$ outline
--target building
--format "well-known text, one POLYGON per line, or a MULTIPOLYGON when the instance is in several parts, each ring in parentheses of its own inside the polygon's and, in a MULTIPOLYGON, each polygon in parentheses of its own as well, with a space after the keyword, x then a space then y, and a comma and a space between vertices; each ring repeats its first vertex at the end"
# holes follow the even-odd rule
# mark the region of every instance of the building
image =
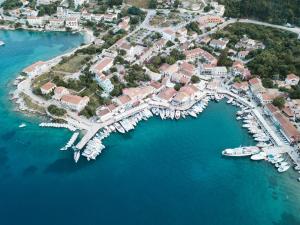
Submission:
POLYGON ((103 58, 96 63, 96 64, 92 66, 91 71, 95 73, 96 74, 101 74, 101 73, 109 70, 113 65, 113 59, 109 57, 105 57, 103 58))
POLYGON ((124 109, 126 110, 132 107, 132 99, 127 95, 122 95, 112 100, 119 106, 119 107, 124 109))
POLYGON ((211 40, 209 46, 210 46, 215 49, 221 49, 221 50, 225 49, 229 41, 230 40, 223 38, 225 39, 220 38, 222 39, 215 39, 211 40))
POLYGON ((83 110, 85 108, 89 101, 89 97, 85 96, 85 97, 76 96, 78 95, 67 94, 67 95, 62 96, 61 101, 63 105, 64 105, 72 110, 79 112, 83 110))
POLYGON ((65 21, 65 25, 66 27, 71 29, 73 30, 77 30, 79 28, 79 24, 78 19, 74 17, 75 18, 67 18, 65 21))
POLYGON ((54 90, 56 86, 55 84, 51 82, 48 82, 46 83, 40 87, 41 93, 45 95, 49 94, 54 90))
POLYGON ((105 75, 101 73, 97 73, 95 77, 96 80, 98 84, 106 93, 111 93, 109 92, 113 91, 114 87, 110 80, 111 79, 108 79, 105 75))
POLYGON ((183 53, 186 55, 186 60, 192 60, 199 57, 205 60, 207 64, 217 65, 217 61, 218 61, 215 57, 206 51, 200 48, 194 48, 196 49, 187 50, 183 53))
POLYGON ((29 66, 23 70, 23 73, 27 74, 30 77, 34 77, 43 73, 47 71, 48 70, 48 66, 47 63, 46 63, 42 61, 39 61, 29 66))
POLYGON ((299 77, 294 74, 291 74, 287 75, 287 76, 285 80, 285 83, 288 85, 297 85, 299 82, 299 77))
POLYGON ((166 88, 162 90, 158 95, 154 96, 154 99, 159 101, 166 102, 166 103, 171 102, 172 98, 174 97, 177 92, 174 88, 166 88))
POLYGON ((246 93, 249 89, 249 87, 248 82, 244 81, 245 82, 235 82, 232 86, 231 92, 232 91, 237 94, 244 93, 246 93))
POLYGON ((28 25, 35 27, 40 27, 44 25, 43 17, 41 17, 29 16, 28 18, 27 16, 27 21, 28 25))
POLYGON ((62 96, 69 94, 69 90, 67 88, 60 86, 55 88, 53 98, 57 100, 59 100, 63 97, 62 96))
POLYGON ((150 85, 150 86, 137 87, 131 88, 126 88, 122 90, 123 94, 128 96, 134 101, 139 101, 149 96, 155 92, 155 88, 150 85))
POLYGON ((212 75, 215 76, 222 77, 226 77, 227 75, 227 68, 223 66, 215 66, 217 67, 213 67, 212 70, 212 75))
POLYGON ((53 28, 59 28, 64 27, 65 20, 64 19, 56 18, 53 18, 49 19, 49 25, 47 25, 53 28))
POLYGON ((269 104, 264 107, 264 111, 267 116, 269 116, 272 121, 277 128, 283 135, 287 140, 290 143, 296 143, 300 141, 300 133, 296 127, 290 122, 288 118, 281 113, 278 108, 277 108, 271 104, 269 104))

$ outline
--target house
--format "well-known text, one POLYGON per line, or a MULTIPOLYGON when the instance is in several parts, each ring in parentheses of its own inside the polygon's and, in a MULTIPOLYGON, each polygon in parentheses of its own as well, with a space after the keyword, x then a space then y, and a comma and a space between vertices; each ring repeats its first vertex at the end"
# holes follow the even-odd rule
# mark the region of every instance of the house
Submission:
POLYGON ((238 54, 238 58, 243 60, 244 59, 245 59, 247 55, 248 55, 250 51, 239 51, 238 54))
POLYGON ((104 14, 103 16, 103 20, 107 22, 111 22, 116 19, 117 19, 117 14, 104 14))
POLYGON ((196 69, 194 65, 185 61, 181 64, 180 65, 179 70, 184 74, 190 77, 194 75, 195 75, 196 71, 196 69))
POLYGON ((56 86, 55 84, 51 82, 48 82, 46 83, 40 87, 41 93, 44 95, 50 94, 55 88, 56 86))
POLYGON ((95 64, 92 66, 91 71, 97 74, 101 74, 101 73, 106 71, 110 69, 113 65, 113 59, 109 57, 104 57, 95 64))
POLYGON ((155 50, 158 51, 162 50, 165 46, 167 42, 167 40, 163 38, 160 39, 154 43, 155 50))
POLYGON ((56 18, 52 18, 50 19, 49 20, 49 26, 55 28, 59 28, 64 27, 65 20, 64 19, 56 18))
POLYGON ((165 39, 172 41, 174 41, 175 37, 175 32, 174 30, 170 28, 167 28, 163 30, 162 34, 165 39))
POLYGON ((223 77, 227 76, 227 68, 223 66, 215 66, 217 67, 213 67, 212 70, 212 75, 214 76, 223 77))
POLYGON ((235 93, 239 94, 242 93, 246 93, 249 89, 249 87, 248 82, 244 81, 245 82, 236 82, 232 85, 232 89, 231 90, 235 93))
POLYGON ((67 88, 60 86, 58 88, 57 86, 54 90, 54 93, 53 98, 57 100, 59 100, 63 97, 62 96, 69 94, 69 90, 67 88))
POLYGON ((285 83, 288 85, 297 85, 299 82, 299 77, 297 75, 293 74, 289 74, 289 76, 288 74, 285 80, 285 83))
POLYGON ((82 4, 87 3, 90 1, 88 0, 73 0, 75 8, 77 8, 79 6, 84 5, 82 4))
POLYGON ((199 19, 197 21, 199 25, 200 26, 204 26, 204 27, 209 25, 213 25, 221 23, 225 22, 223 21, 225 20, 221 17, 217 16, 213 16, 207 15, 209 16, 205 16, 199 17, 199 19))
POLYGON ((124 95, 128 96, 134 101, 139 101, 147 97, 155 92, 155 88, 151 86, 144 86, 142 87, 126 88, 122 90, 123 94, 124 95))
POLYGON ((105 75, 101 73, 97 73, 95 76, 95 78, 98 84, 106 93, 111 93, 109 92, 113 91, 114 87, 110 80, 111 79, 108 79, 105 75))
POLYGON ((194 48, 196 49, 187 50, 183 53, 186 55, 186 60, 192 60, 198 57, 199 57, 205 60, 207 64, 217 65, 217 59, 212 55, 206 51, 200 48, 194 48))
POLYGON ((28 16, 27 19, 27 23, 31 26, 35 27, 39 27, 43 26, 44 23, 43 18, 43 17, 28 16))
POLYGON ((89 101, 89 97, 86 96, 82 97, 76 95, 68 94, 67 95, 63 95, 61 99, 62 104, 71 109, 72 110, 79 112, 83 110, 85 108, 89 101))
POLYGON ((73 30, 77 30, 79 28, 79 24, 78 19, 73 17, 74 18, 67 18, 65 21, 65 25, 66 27, 71 29, 73 30))
POLYGON ((253 78, 249 80, 249 88, 253 97, 256 101, 260 103, 260 99, 262 98, 258 96, 266 92, 265 88, 262 85, 262 83, 260 79, 258 78, 253 78))
POLYGON ((127 109, 131 108, 132 106, 132 99, 127 95, 122 95, 112 100, 118 105, 118 106, 126 110, 127 109))
POLYGON ((296 127, 290 122, 288 118, 281 113, 278 108, 271 104, 267 104, 264 108, 264 111, 265 113, 271 120, 277 128, 290 143, 295 143, 300 141, 300 133, 296 127))
POLYGON ((163 89, 157 96, 154 96, 154 99, 157 100, 164 102, 170 102, 177 92, 174 88, 167 88, 163 89))
POLYGON ((215 49, 221 49, 221 50, 225 49, 229 41, 230 40, 223 38, 225 39, 221 38, 219 39, 215 39, 211 40, 209 46, 210 46, 215 49))
POLYGON ((176 63, 172 65, 170 65, 165 63, 161 65, 159 69, 163 75, 171 76, 173 74, 177 72, 178 72, 179 68, 179 67, 176 63))
POLYGON ((27 74, 29 77, 33 77, 41 74, 47 71, 48 70, 48 66, 47 63, 46 63, 42 61, 39 61, 29 66, 23 70, 23 73, 27 74))

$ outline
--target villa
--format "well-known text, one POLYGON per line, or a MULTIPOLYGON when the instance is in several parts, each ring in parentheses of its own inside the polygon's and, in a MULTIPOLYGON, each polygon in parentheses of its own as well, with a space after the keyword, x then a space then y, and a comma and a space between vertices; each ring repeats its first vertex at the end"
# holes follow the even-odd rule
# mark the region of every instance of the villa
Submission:
POLYGON ((63 97, 62 96, 69 94, 69 90, 67 88, 60 86, 55 88, 53 98, 57 100, 59 100, 63 97))
POLYGON ((78 96, 76 95, 68 94, 63 96, 62 95, 61 101, 63 105, 64 105, 72 110, 79 112, 83 110, 88 103, 89 101, 89 97, 85 96, 85 97, 78 96))
POLYGON ((294 74, 291 74, 287 75, 287 76, 285 80, 286 85, 296 85, 300 82, 299 81, 300 78, 294 74))
POLYGON ((40 87, 41 93, 45 95, 49 94, 54 90, 56 86, 55 84, 51 82, 47 82, 47 83, 43 85, 40 87))
POLYGON ((34 77, 45 72, 49 69, 47 63, 46 63, 42 61, 39 61, 31 65, 23 70, 23 73, 27 74, 30 77, 34 77))

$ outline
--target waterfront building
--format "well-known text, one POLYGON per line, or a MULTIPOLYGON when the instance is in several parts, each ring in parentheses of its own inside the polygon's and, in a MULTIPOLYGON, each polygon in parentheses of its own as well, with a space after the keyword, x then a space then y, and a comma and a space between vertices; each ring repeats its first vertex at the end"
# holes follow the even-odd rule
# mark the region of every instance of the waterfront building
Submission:
POLYGON ((23 73, 27 74, 29 77, 33 77, 43 73, 47 71, 49 69, 47 63, 46 63, 42 61, 39 61, 29 66, 23 70, 23 73))
POLYGON ((79 23, 77 18, 73 17, 74 18, 67 18, 65 21, 65 25, 66 27, 71 29, 73 30, 77 30, 79 27, 79 23))
POLYGON ((128 96, 134 101, 139 101, 151 95, 155 92, 155 88, 154 88, 151 86, 141 86, 143 87, 126 88, 122 90, 123 94, 128 96))
POLYGON ((300 133, 294 125, 290 122, 288 118, 281 113, 278 108, 277 108, 271 104, 269 104, 264 107, 264 110, 267 116, 269 116, 272 121, 277 128, 290 144, 296 143, 300 141, 300 133))
POLYGON ((130 108, 131 108, 133 103, 131 98, 127 95, 122 95, 118 97, 113 99, 113 103, 114 101, 119 107, 120 108, 124 109, 125 110, 129 109, 130 108))
POLYGON ((46 83, 40 87, 41 93, 45 95, 49 94, 54 90, 56 86, 55 84, 51 82, 48 82, 46 83))
POLYGON ((54 28, 59 28, 64 27, 65 20, 60 18, 51 18, 50 20, 49 18, 49 22, 48 26, 54 28))
POLYGON ((40 17, 31 16, 27 17, 27 23, 31 26, 35 27, 39 27, 43 26, 44 22, 44 17, 40 17))
POLYGON ((177 92, 174 88, 167 88, 163 89, 160 93, 159 91, 159 94, 153 97, 154 100, 157 100, 162 102, 169 103, 173 98, 177 92))
POLYGON ((83 97, 75 95, 69 94, 62 96, 61 101, 63 105, 64 105, 72 110, 79 112, 84 109, 86 105, 87 105, 89 101, 89 97, 85 96, 83 97))
POLYGON ((232 91, 237 94, 243 93, 244 95, 249 89, 249 87, 248 82, 244 81, 245 82, 235 82, 232 86, 231 92, 232 91))

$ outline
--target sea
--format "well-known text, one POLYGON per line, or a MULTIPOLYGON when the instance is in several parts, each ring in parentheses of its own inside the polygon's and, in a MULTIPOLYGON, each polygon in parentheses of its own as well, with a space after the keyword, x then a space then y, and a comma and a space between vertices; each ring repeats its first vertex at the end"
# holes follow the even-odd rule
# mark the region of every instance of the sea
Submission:
POLYGON ((223 101, 218 103, 211 102, 203 113, 196 119, 191 118, 176 121, 153 118, 139 123, 135 130, 123 135, 115 133, 104 140, 105 149, 95 161, 88 161, 82 157, 77 164, 74 163, 72 151, 59 151, 73 134, 65 129, 41 128, 37 125, 46 118, 16 112, 14 103, 9 100, 9 92, 14 88, 12 84, 14 79, 23 68, 38 60, 46 60, 69 51, 78 46, 84 41, 82 36, 78 34, 52 32, 0 31, 0 39, 7 44, 0 48, 0 225, 101 225, 195 225, 300 225, 300 184, 296 180, 300 175, 291 169, 283 174, 279 174, 272 164, 263 161, 255 162, 247 158, 234 159, 223 157, 221 151, 228 148, 255 144, 253 139, 235 118, 237 108, 223 101), (20 123, 26 123, 27 127, 19 128, 20 123))

